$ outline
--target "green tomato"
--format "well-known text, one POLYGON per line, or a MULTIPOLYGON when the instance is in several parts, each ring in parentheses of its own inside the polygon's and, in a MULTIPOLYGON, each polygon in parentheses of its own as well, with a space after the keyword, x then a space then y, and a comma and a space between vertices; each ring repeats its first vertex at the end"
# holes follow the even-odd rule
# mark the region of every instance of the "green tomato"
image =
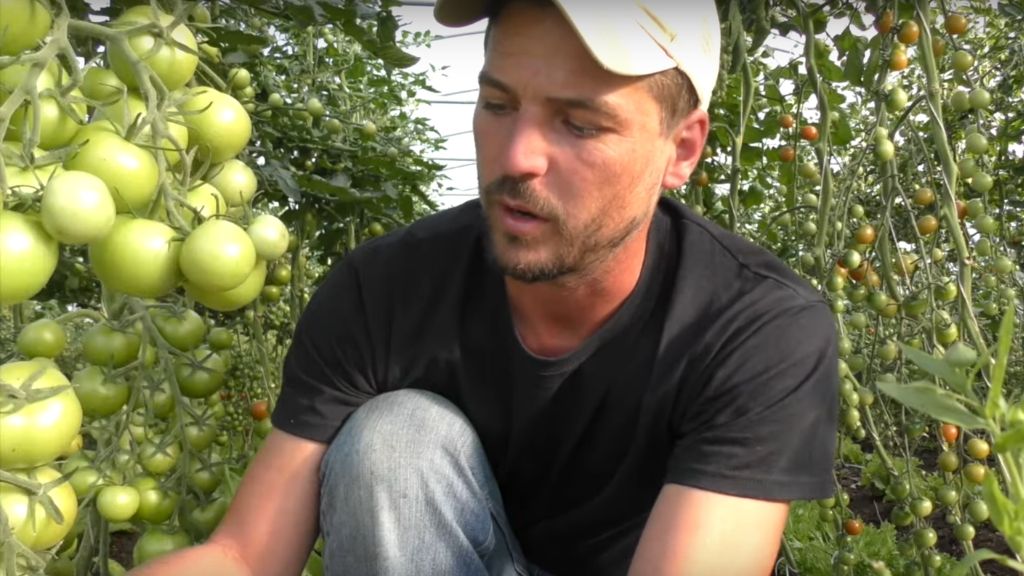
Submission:
POLYGON ((82 356, 85 361, 97 366, 117 368, 125 366, 137 358, 142 343, 138 335, 130 331, 117 330, 105 324, 97 324, 86 331, 82 339, 82 356))
POLYGON ((182 394, 190 398, 204 398, 219 390, 223 384, 227 367, 223 358, 217 353, 204 347, 200 347, 187 354, 175 363, 175 376, 182 394))
POLYGON ((142 443, 140 449, 138 458, 142 467, 147 473, 159 476, 165 474, 174 468, 177 463, 181 450, 179 445, 175 442, 168 444, 163 443, 156 439, 151 439, 142 443))
POLYGON ((979 170, 973 174, 970 180, 970 188, 976 192, 983 194, 991 190, 994 184, 992 177, 986 173, 979 170))
POLYGON ((216 438, 218 432, 216 426, 211 423, 201 424, 197 422, 190 422, 184 426, 184 434, 186 441, 192 449, 198 452, 206 450, 213 442, 216 438))
POLYGON ((59 243, 47 233, 37 217, 3 209, 0 213, 0 306, 9 306, 31 298, 42 290, 56 269, 59 255, 59 243))
POLYGON ((75 138, 75 143, 82 145, 63 163, 66 169, 84 171, 99 177, 105 184, 115 203, 118 212, 140 214, 145 212, 156 196, 158 185, 159 168, 153 155, 109 130, 98 128, 84 131, 75 138))
POLYGON ((289 231, 282 221, 275 216, 268 214, 260 214, 254 218, 246 230, 255 247, 257 256, 262 260, 273 261, 284 255, 288 248, 289 236, 289 231))
POLYGON ((179 261, 182 245, 175 230, 159 221, 118 216, 110 233, 100 241, 89 245, 89 257, 94 272, 109 289, 142 298, 158 298, 167 294, 175 288, 180 280, 179 261))
POLYGON ((186 351, 194 349, 202 343, 206 336, 206 325, 201 316, 190 308, 186 308, 176 313, 165 309, 158 309, 152 313, 152 319, 159 333, 173 347, 181 351, 186 351))
POLYGON ((952 66, 957 72, 964 73, 968 71, 974 64, 974 58, 970 53, 963 50, 957 50, 952 57, 952 66))
POLYGON ((201 290, 222 292, 236 288, 244 282, 256 264, 257 254, 253 242, 245 230, 233 223, 225 220, 209 220, 199 226, 189 234, 182 246, 179 263, 181 270, 191 285, 198 286, 201 290))
POLYGON ((31 360, 11 362, 0 366, 0 381, 19 388, 31 381, 23 390, 39 395, 41 391, 53 388, 65 387, 61 392, 21 404, 10 397, 0 396, 0 468, 7 470, 29 468, 49 464, 62 454, 79 432, 82 421, 82 408, 68 380, 49 360, 31 360))
POLYGON ((42 196, 40 216, 42 223, 47 232, 61 243, 72 245, 82 245, 97 241, 105 236, 113 226, 116 215, 116 204, 103 180, 91 173, 75 170, 67 170, 51 178, 46 187, 42 196))
POLYGON ((140 501, 139 491, 133 486, 111 486, 102 487, 97 496, 96 503, 97 509, 100 515, 109 522, 125 522, 132 518, 139 509, 140 501))
POLYGON ((30 359, 39 357, 46 358, 55 358, 64 350, 67 340, 66 332, 60 324, 50 318, 41 318, 23 327, 17 336, 16 348, 20 354, 30 359))
POLYGON ((152 524, 161 524, 167 521, 173 515, 178 499, 177 495, 163 490, 159 483, 152 477, 143 475, 135 478, 130 484, 139 492, 139 505, 134 518, 152 524))
POLYGON ((207 340, 211 349, 218 351, 230 348, 234 342, 234 335, 232 331, 223 327, 214 327, 209 333, 207 340))
POLYGON ((890 91, 887 96, 886 105, 889 112, 898 112, 904 109, 908 102, 908 94, 902 88, 897 86, 890 91))
MULTIPOLYGON (((166 89, 172 91, 183 87, 193 76, 198 65, 197 44, 195 37, 184 23, 179 23, 168 33, 173 42, 167 42, 148 31, 137 31, 129 33, 128 47, 160 80, 166 89)), ((110 24, 116 30, 137 29, 141 23, 156 22, 166 28, 175 22, 173 16, 152 8, 149 4, 132 7, 126 10, 110 24)), ((111 67, 121 81, 131 88, 138 88, 139 84, 131 65, 129 57, 120 43, 112 42, 107 45, 108 57, 111 67)))
MULTIPOLYGON (((40 98, 38 107, 39 119, 39 148, 46 150, 52 150, 66 146, 70 143, 82 127, 79 121, 84 121, 87 113, 86 105, 81 102, 71 102, 69 105, 74 114, 69 114, 55 97, 46 96, 40 98)), ((8 139, 21 141, 26 134, 31 134, 34 129, 34 113, 26 104, 14 111, 10 120, 8 139)), ((77 89, 73 89, 70 96, 76 98, 81 98, 81 92, 77 89)))
POLYGON ((249 203, 256 191, 258 183, 255 173, 243 162, 237 159, 230 159, 212 168, 207 176, 208 182, 219 190, 228 206, 243 206, 249 203))
POLYGON ((214 454, 206 461, 199 458, 193 458, 190 462, 188 480, 190 486, 199 492, 207 495, 211 494, 221 485, 224 475, 224 466, 218 457, 214 454))
POLYGON ((188 224, 194 224, 197 212, 202 222, 212 217, 227 213, 228 205, 219 190, 211 184, 199 181, 198 185, 188 191, 185 196, 186 204, 195 210, 182 210, 181 215, 188 224))
MULTIPOLYGON (((78 501, 74 490, 69 483, 63 481, 48 489, 46 495, 50 498, 61 515, 60 519, 50 516, 42 504, 37 501, 33 503, 28 492, 11 484, 0 483, 0 504, 14 537, 30 549, 38 551, 49 549, 63 540, 74 526, 78 511, 78 501)), ((25 471, 15 471, 11 473, 24 479, 44 484, 48 484, 61 478, 61 473, 52 467, 44 466, 25 471)))
POLYGON ((265 261, 260 260, 239 287, 225 291, 209 291, 187 282, 185 284, 186 293, 202 305, 212 310, 223 312, 229 312, 237 310, 255 301, 259 296, 264 285, 267 273, 267 266, 265 261))
POLYGON ((133 562, 135 566, 140 566, 156 558, 177 550, 189 547, 193 544, 192 540, 184 531, 177 531, 171 532, 162 527, 153 527, 146 530, 137 541, 133 549, 133 562))
POLYGON ((127 382, 112 379, 98 366, 88 366, 74 374, 71 383, 80 402, 85 415, 94 418, 100 418, 112 415, 117 412, 127 403, 131 390, 127 382))
POLYGON ((987 153, 989 148, 989 144, 987 138, 983 135, 977 132, 971 134, 966 137, 966 148, 968 152, 975 155, 979 155, 987 153))
POLYGON ((962 89, 957 89, 950 97, 950 104, 955 111, 961 113, 965 112, 971 109, 971 104, 969 95, 967 91, 962 89))
POLYGON ((82 84, 80 88, 84 96, 90 99, 105 102, 113 101, 119 98, 128 89, 112 70, 97 66, 90 66, 84 72, 82 84))
POLYGON ((981 110, 988 108, 992 100, 991 95, 986 89, 979 87, 972 89, 969 96, 969 101, 972 107, 976 109, 981 110))
POLYGON ((49 31, 52 24, 52 17, 45 4, 37 0, 4 0, 0 12, 0 55, 11 56, 35 47, 40 43, 49 31))
POLYGON ((882 162, 886 162, 892 159, 895 153, 895 148, 893 144, 890 140, 886 139, 887 140, 881 140, 876 142, 875 153, 877 159, 882 162))
MULTIPOLYGON (((141 122, 147 116, 147 105, 141 95, 131 92, 126 92, 123 97, 119 94, 107 104, 98 110, 96 115, 98 119, 108 121, 118 128, 118 134, 124 134, 127 129, 141 122)), ((188 146, 188 129, 183 123, 182 114, 176 109, 170 106, 166 112, 164 126, 168 135, 159 145, 170 165, 175 166, 181 158, 179 150, 185 150, 188 146)), ((158 146, 153 134, 151 126, 147 123, 136 137, 136 141, 147 145, 158 146)))
POLYGON ((190 141, 197 146, 201 156, 214 163, 224 162, 234 157, 244 149, 252 136, 252 124, 248 113, 239 101, 231 96, 208 87, 198 87, 189 91, 188 97, 180 108, 185 114, 184 121, 188 128, 190 141))

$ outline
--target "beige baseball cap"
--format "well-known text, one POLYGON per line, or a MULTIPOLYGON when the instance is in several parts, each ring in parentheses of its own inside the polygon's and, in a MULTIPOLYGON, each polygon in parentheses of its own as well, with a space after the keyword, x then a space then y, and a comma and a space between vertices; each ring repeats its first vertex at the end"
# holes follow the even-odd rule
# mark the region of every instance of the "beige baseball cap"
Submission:
MULTIPOLYGON (((689 77, 699 98, 699 106, 706 111, 719 74, 720 24, 714 0, 551 0, 563 13, 596 60, 610 72, 627 76, 647 75, 678 67, 689 77)), ((433 14, 439 23, 453 27, 469 25, 486 17, 489 5, 495 0, 436 0, 433 14)))

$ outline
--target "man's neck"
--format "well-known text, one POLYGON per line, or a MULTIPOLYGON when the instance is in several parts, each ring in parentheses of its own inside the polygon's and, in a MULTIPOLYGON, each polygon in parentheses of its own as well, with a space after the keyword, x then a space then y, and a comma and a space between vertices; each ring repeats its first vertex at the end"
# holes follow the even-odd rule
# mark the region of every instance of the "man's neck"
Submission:
POLYGON ((525 283, 506 277, 505 281, 514 326, 524 347, 535 355, 543 357, 560 357, 576 349, 610 319, 636 287, 643 267, 650 221, 629 239, 609 258, 597 266, 586 278, 535 284, 525 283))

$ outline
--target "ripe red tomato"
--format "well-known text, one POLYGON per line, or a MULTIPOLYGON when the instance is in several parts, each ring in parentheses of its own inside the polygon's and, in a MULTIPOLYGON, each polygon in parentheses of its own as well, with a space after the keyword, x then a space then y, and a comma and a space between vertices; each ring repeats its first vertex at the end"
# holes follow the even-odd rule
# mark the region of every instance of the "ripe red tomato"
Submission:
POLYGON ((816 142, 819 138, 819 131, 815 126, 811 125, 804 125, 801 129, 801 138, 805 140, 811 142, 816 142))
POLYGON ((953 424, 945 423, 941 425, 940 431, 943 438, 947 444, 953 444, 959 438, 959 428, 953 424))

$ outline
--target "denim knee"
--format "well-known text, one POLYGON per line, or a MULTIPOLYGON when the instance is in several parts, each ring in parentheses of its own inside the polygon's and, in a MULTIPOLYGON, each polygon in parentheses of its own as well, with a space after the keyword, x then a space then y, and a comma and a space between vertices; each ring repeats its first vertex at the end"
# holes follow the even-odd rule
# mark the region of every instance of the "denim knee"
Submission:
POLYGON ((371 399, 353 413, 332 442, 321 464, 321 481, 325 488, 343 477, 347 488, 353 488, 352 482, 368 481, 378 483, 394 477, 399 469, 406 475, 418 470, 422 473, 467 456, 466 451, 477 436, 466 416, 453 404, 442 396, 425 390, 404 389, 383 394, 371 399))

